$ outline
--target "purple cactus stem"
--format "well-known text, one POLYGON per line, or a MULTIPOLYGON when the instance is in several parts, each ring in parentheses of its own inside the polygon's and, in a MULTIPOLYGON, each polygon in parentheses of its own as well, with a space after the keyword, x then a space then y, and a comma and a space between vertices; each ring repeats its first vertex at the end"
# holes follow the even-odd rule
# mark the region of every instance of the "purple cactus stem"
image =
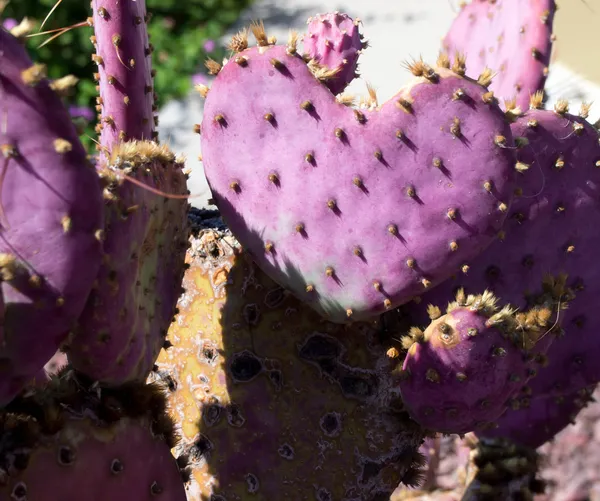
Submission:
POLYGON ((146 27, 147 17, 144 0, 93 0, 92 5, 93 11, 94 37, 96 52, 92 57, 98 66, 98 74, 101 112, 99 118, 99 122, 101 129, 100 142, 104 151, 110 151, 114 145, 123 140, 151 140, 155 137, 153 109, 154 105, 153 86, 151 71, 151 60, 152 46, 149 42, 146 27))
POLYGON ((3 118, 0 132, 1 212, 0 271, 4 308, 3 338, 0 349, 0 406, 8 403, 45 364, 65 340, 83 308, 99 268, 102 254, 100 240, 103 228, 103 208, 101 187, 95 170, 89 164, 70 117, 60 98, 49 86, 44 65, 34 65, 20 42, 5 30, 0 29, 0 107, 3 118))
POLYGON ((230 228, 265 272, 334 322, 364 319, 406 302, 447 278, 494 240, 513 197, 514 162, 513 139, 506 119, 483 86, 444 67, 433 69, 421 61, 411 66, 414 74, 424 75, 376 111, 353 109, 342 105, 311 71, 310 66, 289 46, 264 46, 241 51, 221 69, 207 95, 201 132, 204 168, 215 200, 230 228))
POLYGON ((553 40, 552 33, 554 16, 557 8, 554 0, 473 0, 462 8, 443 41, 443 48, 453 56, 460 52, 465 56, 469 74, 474 76, 487 66, 497 74, 495 80, 489 87, 500 99, 509 100, 516 98, 517 104, 525 111, 529 104, 529 97, 537 91, 542 91, 548 74, 553 40))
POLYGON ((358 29, 359 21, 353 19, 346 14, 338 12, 320 14, 309 19, 307 32, 304 36, 304 53, 317 62, 331 70, 338 70, 338 74, 327 80, 326 85, 334 95, 343 91, 346 87, 357 75, 358 60, 362 50, 367 47, 367 42, 363 42, 363 38, 360 34, 358 29))

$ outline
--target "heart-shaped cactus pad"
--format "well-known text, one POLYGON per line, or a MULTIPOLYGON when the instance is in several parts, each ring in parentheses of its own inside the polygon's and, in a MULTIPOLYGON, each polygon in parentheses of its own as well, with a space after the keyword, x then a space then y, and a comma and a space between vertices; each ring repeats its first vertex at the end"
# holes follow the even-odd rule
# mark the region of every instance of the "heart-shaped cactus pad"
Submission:
POLYGON ((420 77, 380 107, 355 109, 339 101, 320 80, 319 67, 306 63, 293 46, 269 46, 263 40, 261 46, 248 48, 233 56, 220 70, 206 96, 201 134, 204 169, 217 206, 234 234, 266 273, 333 322, 364 319, 406 302, 449 277, 492 242, 501 227, 513 195, 515 152, 509 123, 490 92, 482 85, 445 66, 432 68, 417 60, 410 69, 420 77))

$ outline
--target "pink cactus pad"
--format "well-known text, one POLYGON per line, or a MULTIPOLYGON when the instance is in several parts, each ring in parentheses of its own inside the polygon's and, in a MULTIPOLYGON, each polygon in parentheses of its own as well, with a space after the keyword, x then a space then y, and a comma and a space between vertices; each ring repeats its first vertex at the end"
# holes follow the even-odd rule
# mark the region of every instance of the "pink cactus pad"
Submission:
POLYGON ((507 307, 500 310, 496 305, 497 299, 487 291, 481 295, 468 297, 459 291, 456 302, 450 304, 446 314, 442 316, 439 309, 430 307, 432 321, 425 331, 411 330, 413 343, 410 347, 402 367, 400 387, 404 404, 413 418, 424 427, 444 433, 464 433, 486 427, 504 413, 508 401, 530 376, 527 359, 522 348, 525 344, 524 336, 528 334, 514 311, 507 307))
POLYGON ((465 55, 469 74, 475 75, 487 66, 498 74, 490 88, 500 99, 517 99, 517 103, 525 111, 529 104, 530 94, 543 89, 548 72, 552 46, 552 29, 556 5, 554 0, 474 0, 462 8, 443 41, 443 48, 453 56, 459 53, 465 55))
POLYGON ((153 85, 151 71, 151 57, 152 47, 149 43, 146 28, 146 12, 144 0, 92 0, 94 37, 96 52, 92 57, 99 67, 97 77, 100 88, 100 95, 98 101, 102 111, 99 116, 100 142, 104 148, 110 149, 121 140, 150 140, 154 138, 153 95, 153 85))
POLYGON ((337 12, 316 15, 315 17, 309 18, 307 32, 304 36, 304 53, 322 65, 331 70, 339 70, 334 76, 326 81, 325 85, 335 94, 341 93, 355 77, 360 51, 368 46, 363 40, 358 29, 359 21, 353 19, 346 14, 337 12))
POLYGON ((68 348, 69 361, 74 368, 91 378, 107 385, 116 385, 135 380, 145 380, 165 342, 167 330, 173 318, 184 272, 187 243, 187 201, 184 197, 188 194, 183 166, 168 148, 149 141, 123 143, 114 147, 107 167, 101 174, 109 184, 106 211, 107 230, 104 248, 106 254, 96 282, 68 348), (144 188, 121 177, 122 172, 150 187, 144 188), (148 189, 157 189, 183 198, 167 198, 148 189))
POLYGON ((0 279, 4 305, 2 338, 0 344, 0 406, 7 404, 41 369, 65 339, 83 308, 101 262, 101 245, 98 237, 103 227, 103 207, 100 184, 96 173, 89 163, 67 111, 46 80, 44 67, 32 63, 21 43, 4 30, 0 29, 0 190, 0 279))
POLYGON ((283 46, 261 47, 244 50, 222 68, 207 96, 201 133, 205 171, 219 209, 236 236, 266 273, 334 322, 366 318, 403 303, 445 279, 491 243, 500 228, 513 195, 514 153, 512 136, 505 118, 484 87, 443 67, 433 69, 419 61, 412 66, 413 73, 424 75, 376 111, 361 111, 339 104, 331 93, 312 73, 303 59, 283 46))
MULTIPOLYGON (((423 297, 425 304, 451 297, 455 288, 464 287, 470 293, 487 287, 504 300, 520 308, 527 307, 528 293, 548 271, 568 274, 567 284, 577 295, 567 309, 561 312, 558 320, 564 331, 564 336, 556 338, 546 353, 548 360, 531 381, 524 397, 559 397, 568 395, 600 381, 600 367, 597 362, 600 344, 600 325, 595 315, 591 314, 600 296, 600 280, 596 258, 600 235, 595 229, 600 223, 600 149, 597 130, 582 118, 566 113, 566 103, 560 102, 554 111, 532 109, 513 123, 513 133, 526 138, 530 143, 519 151, 520 197, 516 198, 506 225, 504 238, 493 244, 469 264, 468 273, 459 275, 423 297)), ((421 307, 420 316, 424 319, 426 311, 421 307)), ((582 115, 587 116, 587 108, 583 107, 582 115)))
POLYGON ((164 413, 164 398, 154 389, 141 385, 119 390, 120 394, 113 393, 98 397, 95 391, 85 392, 82 387, 68 381, 68 375, 62 374, 64 381, 57 383, 55 378, 42 393, 27 398, 27 402, 20 412, 2 420, 1 430, 3 439, 0 449, 0 500, 5 501, 79 501, 83 499, 91 501, 109 500, 120 501, 187 501, 181 469, 169 450, 175 441, 172 422, 164 413))

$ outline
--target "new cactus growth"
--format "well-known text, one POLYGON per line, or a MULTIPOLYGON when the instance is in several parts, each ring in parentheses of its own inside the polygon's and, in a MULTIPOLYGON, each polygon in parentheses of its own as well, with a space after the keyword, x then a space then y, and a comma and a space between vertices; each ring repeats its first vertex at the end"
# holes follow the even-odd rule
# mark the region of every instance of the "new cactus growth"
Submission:
POLYGON ((424 331, 414 327, 403 341, 408 352, 402 366, 400 388, 404 404, 414 419, 426 428, 442 432, 463 434, 470 431, 486 429, 503 414, 511 397, 520 389, 534 372, 530 366, 527 350, 552 329, 556 314, 556 306, 563 298, 563 282, 549 279, 545 286, 545 297, 540 297, 541 304, 526 312, 517 312, 508 305, 499 309, 497 299, 489 290, 480 295, 466 295, 462 289, 456 294, 456 301, 450 303, 444 315, 438 307, 430 305, 428 309, 432 321, 424 331))
POLYGON ((423 432, 400 408, 391 372, 393 362, 385 354, 387 345, 379 340, 387 337, 379 322, 360 323, 347 327, 328 322, 274 283, 252 261, 228 232, 219 230, 206 218, 188 253, 189 268, 183 281, 187 292, 181 297, 179 314, 168 335, 174 345, 159 357, 153 379, 161 380, 170 388, 169 409, 175 421, 181 423, 182 440, 175 450, 176 455, 188 455, 192 471, 187 500, 253 499, 260 501, 279 499, 386 499, 401 481, 413 486, 418 481, 422 457, 418 452, 423 432))
POLYGON ((513 141, 508 123, 485 87, 491 75, 485 71, 477 83, 450 69, 450 61, 443 57, 435 69, 418 60, 409 66, 417 78, 382 107, 374 111, 353 109, 340 104, 295 50, 293 41, 287 46, 264 45, 266 36, 258 36, 259 47, 248 48, 233 56, 219 71, 206 99, 201 134, 204 167, 215 201, 229 227, 266 273, 326 317, 338 323, 366 319, 404 302, 443 281, 492 242, 503 222, 513 195, 514 162, 513 141))
POLYGON ((443 48, 453 56, 460 53, 465 57, 470 72, 474 75, 488 66, 497 75, 489 88, 501 99, 510 100, 516 97, 518 105, 523 109, 527 108, 530 95, 543 90, 549 68, 553 39, 552 31, 554 16, 557 8, 554 0, 523 1, 519 0, 474 0, 463 6, 443 41, 443 48))
POLYGON ((0 345, 0 406, 7 404, 44 365, 65 339, 81 313, 99 268, 101 259, 101 243, 99 239, 103 228, 101 188, 97 175, 88 161, 70 118, 59 97, 50 87, 45 77, 45 67, 33 63, 18 40, 0 28, 0 235, 0 278, 3 307, 2 339, 0 345))
POLYGON ((0 499, 8 501, 43 501, 93 499, 144 501, 153 499, 169 501, 187 501, 182 477, 186 476, 169 451, 176 441, 173 423, 165 413, 165 395, 158 386, 139 384, 99 393, 93 388, 85 389, 64 370, 50 381, 47 387, 34 391, 24 398, 14 402, 8 412, 0 420, 0 427, 3 439, 0 448, 0 499))
POLYGON ((333 94, 340 94, 357 75, 358 59, 362 51, 368 45, 359 32, 358 27, 360 20, 354 20, 344 13, 334 12, 333 13, 321 14, 309 18, 307 32, 303 37, 303 48, 306 56, 331 71, 330 77, 325 80, 325 84, 333 94))

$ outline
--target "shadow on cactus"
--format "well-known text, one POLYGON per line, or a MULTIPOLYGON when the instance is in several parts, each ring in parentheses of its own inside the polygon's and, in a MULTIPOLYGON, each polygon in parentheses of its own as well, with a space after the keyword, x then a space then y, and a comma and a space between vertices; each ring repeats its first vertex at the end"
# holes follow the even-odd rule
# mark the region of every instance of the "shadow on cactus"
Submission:
MULTIPOLYGON (((170 388, 169 409, 181 426, 182 441, 175 449, 177 456, 187 456, 191 466, 188 501, 248 498, 263 500, 283 498, 387 500, 400 481, 417 484, 423 458, 417 450, 424 434, 403 412, 391 374, 392 361, 385 355, 391 339, 382 331, 382 319, 342 326, 325 320, 262 273, 228 231, 219 230, 208 220, 203 220, 188 255, 189 268, 183 281, 186 292, 180 300, 178 318, 169 333, 172 346, 159 357, 154 377, 163 381, 170 388)), ((290 266, 287 273, 296 273, 290 266)))

